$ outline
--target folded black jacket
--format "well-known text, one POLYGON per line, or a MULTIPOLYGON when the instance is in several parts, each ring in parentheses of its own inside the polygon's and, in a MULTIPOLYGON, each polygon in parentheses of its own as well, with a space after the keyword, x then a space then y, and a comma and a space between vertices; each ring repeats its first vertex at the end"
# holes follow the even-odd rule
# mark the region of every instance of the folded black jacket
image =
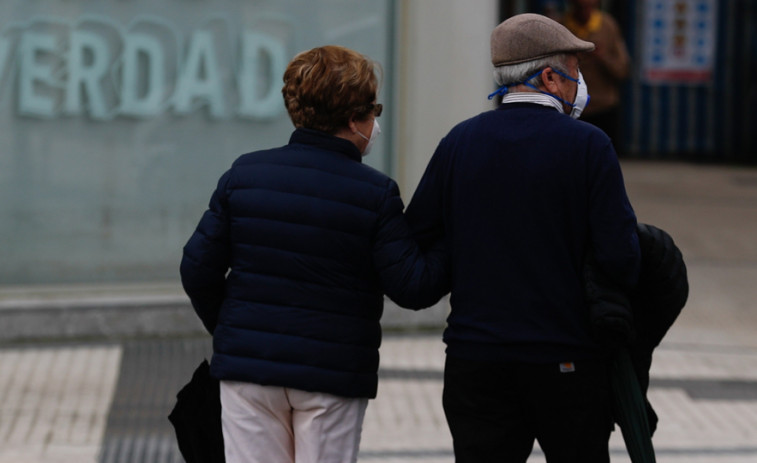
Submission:
MULTIPOLYGON (((678 317, 688 298, 689 288, 686 268, 681 251, 667 232, 651 225, 639 223, 637 229, 642 258, 640 275, 637 285, 632 289, 623 289, 606 277, 596 264, 591 255, 587 255, 584 273, 587 299, 593 333, 600 342, 610 348, 628 348, 636 375, 643 394, 647 392, 653 352, 678 317)), ((657 417, 648 401, 647 408, 651 432, 656 429, 657 417)))

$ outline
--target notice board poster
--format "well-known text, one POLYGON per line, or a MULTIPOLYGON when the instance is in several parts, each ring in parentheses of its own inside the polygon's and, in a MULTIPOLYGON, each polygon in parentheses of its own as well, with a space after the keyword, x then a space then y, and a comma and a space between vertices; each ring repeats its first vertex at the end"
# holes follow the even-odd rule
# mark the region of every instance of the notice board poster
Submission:
POLYGON ((711 82, 715 59, 717 14, 717 0, 644 0, 643 64, 642 69, 644 79, 650 84, 681 84, 704 85, 711 82))

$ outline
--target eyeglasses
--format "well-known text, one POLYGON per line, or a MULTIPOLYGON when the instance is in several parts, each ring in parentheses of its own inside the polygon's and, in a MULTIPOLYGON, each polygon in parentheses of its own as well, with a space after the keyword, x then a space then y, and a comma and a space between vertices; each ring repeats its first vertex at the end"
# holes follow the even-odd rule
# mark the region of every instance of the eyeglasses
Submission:
POLYGON ((377 117, 381 116, 383 109, 383 105, 381 104, 370 104, 369 107, 375 117, 377 117))

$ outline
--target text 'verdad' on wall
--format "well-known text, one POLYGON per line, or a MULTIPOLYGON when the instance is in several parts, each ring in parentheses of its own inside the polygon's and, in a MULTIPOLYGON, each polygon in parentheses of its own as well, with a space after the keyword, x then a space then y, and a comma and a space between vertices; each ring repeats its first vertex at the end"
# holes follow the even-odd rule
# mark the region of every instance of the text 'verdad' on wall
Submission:
POLYGON ((0 37, 0 77, 16 86, 14 105, 20 115, 42 118, 85 115, 97 120, 108 120, 118 116, 148 119, 169 111, 177 115, 186 115, 205 108, 211 118, 245 117, 260 120, 274 119, 282 113, 281 79, 288 60, 286 39, 269 32, 246 29, 233 33, 227 24, 209 21, 196 29, 183 33, 173 23, 154 16, 142 16, 123 27, 100 15, 84 15, 73 23, 51 18, 35 18, 28 22, 11 24, 0 37))

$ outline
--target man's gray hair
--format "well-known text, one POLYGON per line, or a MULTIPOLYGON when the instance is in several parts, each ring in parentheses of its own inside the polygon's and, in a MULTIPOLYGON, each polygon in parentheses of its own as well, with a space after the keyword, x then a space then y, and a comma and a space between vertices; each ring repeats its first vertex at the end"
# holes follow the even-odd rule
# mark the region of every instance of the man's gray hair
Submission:
MULTIPOLYGON (((495 82, 499 85, 508 85, 524 83, 527 79, 546 67, 550 67, 568 75, 568 66, 567 64, 568 54, 558 54, 543 58, 516 64, 499 66, 494 69, 493 73, 495 82)), ((540 74, 527 82, 537 87, 543 84, 540 74)))

